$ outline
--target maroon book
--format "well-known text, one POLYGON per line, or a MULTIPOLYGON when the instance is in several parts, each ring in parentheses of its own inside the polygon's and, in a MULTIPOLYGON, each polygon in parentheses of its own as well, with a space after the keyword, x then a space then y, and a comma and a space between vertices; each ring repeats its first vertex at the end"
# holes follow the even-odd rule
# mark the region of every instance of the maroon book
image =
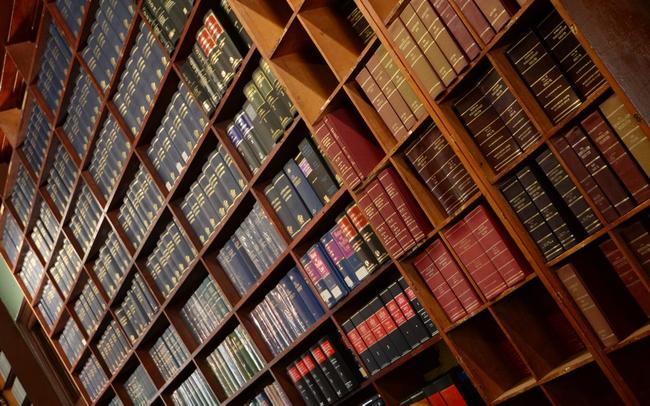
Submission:
POLYGON ((495 32, 488 21, 481 12, 473 0, 451 0, 456 3, 467 20, 477 34, 485 44, 489 43, 495 35, 495 32))
POLYGON ((581 125, 587 132, 591 139, 609 164, 639 205, 650 197, 650 187, 644 174, 627 151, 620 140, 616 135, 599 111, 595 111, 581 121, 581 125))
POLYGON ((621 227, 620 232, 623 238, 636 257, 642 267, 649 276, 650 274, 650 234, 647 225, 640 220, 625 226, 621 227))
POLYGON ((467 314, 459 300, 451 289, 449 285, 435 265, 433 260, 426 251, 421 253, 414 261, 414 265, 433 294, 436 299, 447 315, 450 321, 454 322, 466 316, 467 314))
POLYGON ((472 231, 475 237, 490 259, 508 286, 512 286, 524 279, 526 273, 524 270, 524 263, 501 227, 493 216, 482 206, 478 206, 464 218, 467 225, 472 231))
MULTIPOLYGON (((374 107, 390 131, 396 139, 403 139, 407 134, 407 129, 404 125, 398 114, 385 95, 379 85, 368 70, 364 67, 357 75, 355 79, 374 107)), ((407 110, 410 114, 410 110, 406 107, 407 110)))
POLYGON ((469 31, 451 5, 450 5, 448 0, 432 0, 433 7, 434 7, 455 39, 460 45, 468 59, 473 60, 480 54, 481 50, 469 31))
POLYGON ((408 189, 404 182, 395 172, 394 168, 386 168, 378 175, 379 181, 393 203, 398 212, 402 217, 406 226, 413 238, 416 242, 422 239, 431 231, 432 227, 412 194, 408 189))
POLYGON ((482 292, 485 297, 489 300, 493 299, 506 289, 507 285, 474 236, 470 228, 463 219, 454 224, 445 234, 452 247, 482 292))
POLYGON ((366 189, 369 197, 375 205, 380 215, 385 221, 402 249, 402 253, 408 250, 415 244, 415 240, 409 231, 403 218, 400 214, 378 179, 374 179, 366 189))
POLYGON ((340 146, 336 141, 325 123, 320 123, 315 128, 315 137, 323 150, 336 169, 337 173, 349 187, 352 188, 359 184, 362 181, 343 152, 340 146))
POLYGON ((394 256, 399 256, 403 251, 397 239, 386 222, 380 214, 368 193, 364 191, 360 193, 360 198, 358 202, 359 205, 364 212, 368 220, 378 235, 387 251, 394 256))
POLYGON ((488 20, 495 31, 499 31, 507 24, 510 19, 511 15, 510 11, 505 7, 501 0, 474 0, 479 9, 480 9, 488 20))

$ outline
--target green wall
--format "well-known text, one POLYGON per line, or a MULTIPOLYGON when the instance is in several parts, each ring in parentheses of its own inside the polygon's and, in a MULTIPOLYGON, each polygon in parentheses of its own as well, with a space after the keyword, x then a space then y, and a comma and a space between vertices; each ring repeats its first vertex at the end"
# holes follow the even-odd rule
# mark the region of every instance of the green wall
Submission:
POLYGON ((0 301, 2 301, 11 316, 16 320, 23 300, 23 295, 18 285, 14 279, 4 259, 0 257, 0 301))

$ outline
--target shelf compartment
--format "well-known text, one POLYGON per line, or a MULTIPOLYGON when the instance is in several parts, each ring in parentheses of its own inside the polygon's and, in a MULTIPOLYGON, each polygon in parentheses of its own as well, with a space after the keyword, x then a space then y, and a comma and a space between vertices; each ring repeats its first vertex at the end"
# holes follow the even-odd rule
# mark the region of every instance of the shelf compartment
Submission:
POLYGON ((650 401, 650 372, 647 367, 650 363, 650 338, 646 337, 645 338, 629 345, 610 354, 612 362, 634 394, 640 404, 648 404, 650 401))
POLYGON ((285 0, 232 0, 230 3, 233 10, 264 55, 269 56, 275 48, 285 32, 285 28, 294 13, 285 0))
POLYGON ((606 377, 596 364, 592 363, 577 370, 569 374, 563 376, 544 385, 544 386, 553 404, 580 405, 589 405, 593 404, 612 405, 622 405, 623 403, 606 377))

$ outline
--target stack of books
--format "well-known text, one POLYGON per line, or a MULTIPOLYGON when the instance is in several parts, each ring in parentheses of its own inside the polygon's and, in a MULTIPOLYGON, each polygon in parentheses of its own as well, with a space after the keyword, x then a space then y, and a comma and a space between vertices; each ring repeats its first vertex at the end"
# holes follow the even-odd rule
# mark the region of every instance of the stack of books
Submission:
POLYGON ((95 232, 102 216, 102 211, 101 207, 95 199, 89 188, 84 182, 80 189, 76 198, 76 202, 73 209, 73 215, 68 226, 77 242, 85 253, 90 248, 95 237, 95 232))
POLYGON ((141 10, 145 18, 152 27, 154 33, 166 49, 169 54, 173 53, 176 44, 180 38, 186 22, 194 4, 194 0, 180 0, 172 2, 168 2, 159 0, 144 0, 142 4, 141 10))
POLYGON ((51 210, 44 201, 40 201, 37 205, 38 209, 38 217, 32 229, 30 236, 42 258, 48 259, 52 253, 59 229, 59 225, 51 210))
POLYGON ((92 400, 96 400, 99 395, 108 382, 108 378, 94 355, 90 355, 90 357, 86 362, 79 375, 79 378, 86 392, 92 400))
POLYGON ((104 362, 108 367, 111 373, 114 374, 125 359, 130 349, 130 345, 127 339, 122 333, 119 326, 115 320, 111 320, 106 327, 104 331, 101 335, 97 343, 97 348, 104 362))
POLYGON ((77 169, 69 154, 65 149, 62 144, 57 144, 54 151, 54 159, 52 165, 47 173, 46 190, 49 196, 54 203, 57 209, 60 214, 64 213, 67 206, 72 195, 76 181, 77 169))
POLYGON ((22 239, 22 231, 13 216, 7 213, 5 217, 5 221, 2 236, 2 241, 3 247, 9 258, 11 263, 15 264, 17 260, 22 239))
POLYGON ((86 342, 79 328, 73 319, 69 318, 67 322, 66 322, 58 340, 61 347, 70 365, 74 365, 76 361, 81 355, 85 347, 86 342))
POLYGON ((63 308, 63 300, 52 282, 48 279, 47 279, 43 288, 40 299, 37 306, 49 329, 53 328, 55 323, 58 319, 60 313, 63 308))
POLYGON ((162 205, 163 201, 163 197, 160 191, 155 184, 151 176, 143 167, 139 167, 133 179, 129 185, 122 204, 118 212, 118 220, 129 240, 134 247, 138 247, 162 205))
POLYGON ((128 253, 115 232, 111 230, 108 234, 102 246, 100 247, 97 259, 95 260, 92 270, 97 277, 102 287, 109 297, 113 297, 121 283, 123 276, 127 273, 129 266, 131 260, 128 253))
POLYGON ((83 288, 82 291, 74 305, 74 310, 78 319, 85 330, 88 336, 90 336, 98 326, 104 313, 106 305, 101 297, 98 289, 90 279, 83 288))
POLYGON ((27 224, 30 211, 36 192, 36 188, 34 183, 25 169, 21 164, 16 171, 16 178, 14 187, 10 195, 10 201, 18 216, 18 220, 23 224, 27 224))
POLYGON ((56 0, 55 4, 60 13, 73 35, 77 36, 81 27, 82 19, 87 1, 81 0, 56 0))
POLYGON ((187 361, 190 355, 187 349, 182 342, 178 334, 172 327, 168 327, 155 342, 149 350, 149 354, 159 372, 165 381, 170 380, 187 361))
POLYGON ((52 128, 45 115, 38 105, 34 103, 31 106, 31 111, 25 131, 25 138, 22 145, 22 151, 31 167, 33 173, 38 174, 41 170, 47 152, 52 128))
POLYGON ((55 24, 50 24, 49 33, 49 37, 45 46, 45 50, 41 58, 42 63, 38 75, 36 86, 53 115, 57 111, 63 94, 63 89, 72 56, 72 54, 62 34, 55 24))
POLYGON ((175 404, 184 405, 217 405, 219 404, 218 400, 210 388, 207 382, 199 370, 195 370, 172 394, 172 398, 175 404))
POLYGON ((145 284, 143 279, 140 275, 136 273, 131 281, 128 289, 125 293, 124 297, 116 307, 115 314, 123 329, 132 343, 136 342, 140 335, 148 326, 158 311, 159 306, 152 294, 145 284))
POLYGON ((40 287, 42 279, 45 273, 44 267, 37 256, 31 248, 28 248, 22 260, 22 265, 18 274, 20 278, 26 287, 30 295, 34 297, 38 288, 40 287))
POLYGON ((117 181, 125 166, 131 146, 116 120, 109 114, 105 120, 95 142, 94 149, 88 171, 106 200, 113 191, 117 181))
POLYGON ((207 276, 192 295, 183 306, 180 312, 183 319, 188 326, 195 339, 200 343, 204 342, 210 337, 212 332, 218 327, 223 319, 230 312, 231 307, 218 285, 213 281, 211 277, 207 276))
POLYGON ((78 277, 82 270, 82 265, 81 260, 76 253, 72 245, 67 238, 64 238, 61 247, 55 257, 53 266, 50 267, 49 272, 55 282, 64 295, 69 295, 78 277))
POLYGON ((142 406, 149 404, 151 400, 156 394, 156 389, 148 374, 142 365, 138 365, 138 366, 125 382, 124 387, 129 398, 133 405, 142 406))
POLYGON ((81 70, 78 75, 69 101, 65 113, 65 120, 63 124, 63 131, 69 140, 77 154, 81 159, 89 145, 90 137, 92 133, 99 115, 102 102, 100 95, 86 74, 81 70))

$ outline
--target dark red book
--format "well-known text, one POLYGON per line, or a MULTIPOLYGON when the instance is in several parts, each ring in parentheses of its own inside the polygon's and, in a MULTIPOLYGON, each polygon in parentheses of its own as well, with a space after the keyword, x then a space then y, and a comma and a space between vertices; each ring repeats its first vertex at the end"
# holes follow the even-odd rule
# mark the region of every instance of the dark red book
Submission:
POLYGON ((494 30, 498 32, 500 30, 507 24, 510 19, 511 15, 510 11, 505 7, 501 0, 473 0, 490 23, 494 30))
POLYGON ((394 256, 399 256, 403 251, 400 244, 390 228, 379 212, 372 200, 366 191, 361 191, 358 204, 365 214, 372 227, 373 227, 387 251, 394 256))
POLYGON ((648 231, 647 221, 638 220, 628 225, 626 225, 620 228, 620 232, 623 238, 637 259, 643 269, 650 275, 650 234, 648 231))
MULTIPOLYGON (((396 139, 404 138, 407 134, 407 130, 393 106, 389 101, 379 85, 369 71, 369 69, 363 68, 357 75, 355 79, 374 107, 390 131, 396 139)), ((370 67, 370 60, 367 65, 370 67)))
POLYGON ((453 384, 441 390, 440 393, 445 402, 447 406, 467 406, 467 404, 457 387, 453 384))
POLYGON ((374 179, 369 185, 367 189, 368 195, 376 207, 378 212, 385 221, 401 247, 401 251, 400 255, 415 245, 415 241, 412 235, 409 231, 402 217, 378 179, 374 179))
POLYGON ((485 297, 489 300, 494 298, 507 288, 507 285, 474 236, 470 227, 466 224, 464 220, 459 220, 456 224, 449 228, 445 234, 452 247, 482 292, 485 297))
POLYGON ((361 182, 361 179, 344 153, 340 146, 336 141, 331 132, 325 123, 321 123, 316 126, 314 135, 321 147, 340 176, 349 187, 353 188, 361 182))
POLYGON ((372 374, 379 370, 379 366, 370 351, 358 330, 356 328, 351 320, 347 320, 342 326, 350 343, 363 362, 367 370, 372 374))
POLYGON ((433 0, 432 3, 437 12, 455 39, 460 45, 468 59, 473 60, 479 55, 481 50, 464 24, 450 4, 448 0, 433 0))
POLYGON ((516 284, 524 279, 526 273, 524 270, 525 266, 515 248, 507 237, 504 231, 493 216, 482 206, 479 206, 465 217, 465 222, 504 280, 509 287, 516 284))
POLYGON ((638 204, 639 204, 650 198, 650 186, 645 175, 637 165, 635 161, 630 155, 614 132, 599 111, 595 111, 580 122, 596 146, 638 204))
POLYGON ((473 0, 451 0, 456 3, 475 32, 485 44, 489 43, 495 35, 495 31, 494 30, 488 21, 484 16, 473 0))

